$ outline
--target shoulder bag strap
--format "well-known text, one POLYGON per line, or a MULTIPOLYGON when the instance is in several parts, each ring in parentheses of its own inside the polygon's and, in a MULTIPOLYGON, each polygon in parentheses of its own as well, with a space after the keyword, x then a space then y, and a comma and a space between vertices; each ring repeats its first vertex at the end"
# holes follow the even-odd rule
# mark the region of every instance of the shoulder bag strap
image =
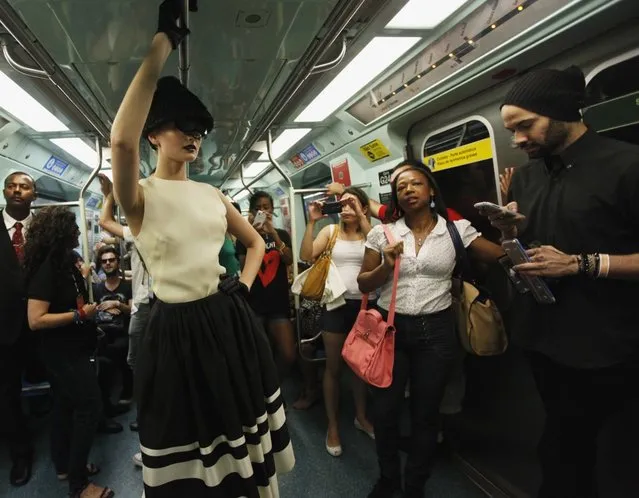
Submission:
POLYGON ((329 242, 325 250, 325 254, 331 255, 337 239, 340 229, 340 225, 338 224, 336 225, 331 225, 332 228, 331 235, 329 242))
POLYGON ((456 255, 456 265, 452 276, 459 278, 470 277, 470 266, 464 245, 456 225, 452 221, 447 221, 447 228, 454 246, 456 255))
MULTIPOLYGON (((388 313, 387 323, 389 326, 393 326, 394 322, 397 288, 400 266, 400 262, 401 256, 397 256, 394 267, 391 299, 389 308, 388 313)), ((386 224, 382 225, 385 234, 390 244, 394 244, 395 240, 390 230, 386 224)))

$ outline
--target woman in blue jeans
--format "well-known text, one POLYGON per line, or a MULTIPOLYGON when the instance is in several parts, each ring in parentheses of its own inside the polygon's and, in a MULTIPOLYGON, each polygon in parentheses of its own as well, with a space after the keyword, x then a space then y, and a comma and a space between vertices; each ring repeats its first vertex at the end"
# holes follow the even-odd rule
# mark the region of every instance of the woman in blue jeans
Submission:
MULTIPOLYGON (((406 383, 410 380, 411 443, 405 470, 404 497, 409 498, 422 497, 425 484, 431 470, 439 425, 439 407, 450 375, 461 352, 455 329, 451 293, 451 282, 456 259, 455 250, 447 226, 447 212, 437 184, 432 174, 422 163, 407 161, 399 166, 410 165, 392 181, 392 199, 400 218, 388 226, 396 242, 389 244, 380 225, 375 227, 368 234, 364 259, 358 282, 361 291, 365 293, 381 288, 378 306, 385 318, 389 307, 394 266, 400 254, 400 269, 397 290, 395 323, 396 331, 395 360, 391 387, 374 389, 373 405, 376 445, 381 476, 368 498, 393 498, 402 494, 399 452, 399 420, 406 383)), ((454 224, 467 248, 483 261, 491 262, 503 255, 502 248, 485 239, 465 220, 457 220, 454 224)))

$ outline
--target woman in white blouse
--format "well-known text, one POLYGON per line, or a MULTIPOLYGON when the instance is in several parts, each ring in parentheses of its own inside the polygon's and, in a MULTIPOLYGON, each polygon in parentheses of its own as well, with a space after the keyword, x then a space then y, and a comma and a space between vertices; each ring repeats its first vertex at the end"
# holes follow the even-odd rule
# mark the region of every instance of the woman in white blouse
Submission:
MULTIPOLYGON (((368 197, 362 189, 348 186, 341 197, 342 209, 338 234, 332 253, 332 260, 338 269, 346 290, 345 299, 346 303, 339 307, 331 310, 323 310, 321 322, 323 339, 326 351, 326 366, 323 382, 324 398, 328 421, 328 429, 325 443, 327 452, 334 457, 342 455, 342 450, 338 427, 339 376, 342 361, 341 352, 346 337, 353 326, 361 306, 361 295, 359 291, 357 279, 364 256, 366 237, 371 228, 368 210, 368 197)), ((301 258, 310 261, 315 260, 327 247, 336 225, 329 225, 323 228, 313 241, 313 232, 316 221, 324 217, 321 211, 322 202, 313 202, 309 208, 309 219, 302 243, 300 254, 301 258)), ((356 409, 355 427, 374 438, 373 427, 366 415, 366 386, 362 380, 353 375, 353 391, 356 409)), ((374 294, 370 298, 376 298, 374 294)))
MULTIPOLYGON (((385 318, 390 303, 393 269, 397 258, 401 253, 395 317, 396 339, 393 381, 389 388, 374 389, 374 422, 380 478, 368 498, 392 498, 401 494, 401 472, 398 452, 399 434, 399 420, 406 382, 410 380, 411 441, 405 471, 405 498, 422 497, 425 483, 430 474, 434 456, 439 423, 439 406, 450 375, 461 350, 455 330, 451 293, 451 281, 456 259, 454 246, 447 228, 446 208, 433 175, 422 163, 406 161, 411 167, 401 172, 392 182, 392 198, 400 216, 397 221, 388 225, 396 241, 389 245, 381 226, 376 226, 368 234, 363 265, 358 280, 360 290, 367 293, 381 287, 378 308, 385 318)), ((491 262, 503 255, 502 248, 485 239, 465 220, 454 221, 465 246, 480 260, 491 262)))

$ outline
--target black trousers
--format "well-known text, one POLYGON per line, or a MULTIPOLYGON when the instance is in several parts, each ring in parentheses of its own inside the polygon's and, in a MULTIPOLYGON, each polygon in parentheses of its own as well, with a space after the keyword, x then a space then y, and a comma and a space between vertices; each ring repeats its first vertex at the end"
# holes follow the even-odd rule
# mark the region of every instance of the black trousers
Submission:
POLYGON ((28 363, 30 355, 37 355, 38 351, 35 345, 30 331, 25 331, 16 343, 9 345, 0 344, 0 430, 8 442, 10 453, 12 460, 30 455, 33 450, 27 420, 22 410, 21 399, 22 377, 28 363))
POLYGON ((102 391, 105 414, 108 418, 112 416, 110 412, 112 407, 111 398, 112 393, 115 387, 116 373, 119 371, 122 377, 122 391, 120 397, 122 399, 130 399, 133 395, 133 372, 127 362, 129 347, 128 329, 109 328, 101 327, 106 334, 102 344, 98 349, 98 360, 100 364, 99 383, 102 391))
MULTIPOLYGON (((405 471, 405 489, 408 496, 421 496, 433 464, 440 419, 439 408, 448 381, 461 352, 461 347, 456 335, 452 309, 429 315, 413 316, 397 314, 395 318, 396 342, 392 384, 387 388, 374 388, 373 395, 374 426, 378 459, 381 477, 385 481, 397 485, 401 484, 401 474, 399 452, 399 421, 404 399, 406 382, 410 379, 410 401, 411 439, 405 471)), ((385 310, 379 310, 386 316, 385 310)))
POLYGON ((51 436, 51 449, 52 457, 57 473, 68 473, 70 492, 75 492, 83 487, 88 481, 86 465, 94 437, 102 411, 101 394, 94 366, 91 362, 91 351, 81 348, 66 347, 54 348, 48 347, 43 355, 50 378, 54 402, 51 436))
POLYGON ((639 392, 639 367, 622 365, 598 369, 576 369, 557 363, 540 353, 530 352, 528 356, 539 393, 545 407, 546 419, 544 430, 538 446, 538 453, 543 476, 543 482, 538 494, 539 498, 596 498, 598 494, 596 475, 597 437, 608 419, 623 408, 626 401, 639 392))

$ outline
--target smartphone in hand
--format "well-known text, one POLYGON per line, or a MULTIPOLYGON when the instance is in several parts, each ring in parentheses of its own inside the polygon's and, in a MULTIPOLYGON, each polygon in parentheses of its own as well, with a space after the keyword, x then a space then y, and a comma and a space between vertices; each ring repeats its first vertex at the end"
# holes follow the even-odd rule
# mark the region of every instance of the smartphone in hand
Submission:
POLYGON ((329 214, 337 214, 342 212, 343 204, 339 201, 335 202, 327 202, 322 205, 322 209, 321 210, 322 214, 326 215, 329 214))
POLYGON ((265 223, 267 216, 266 218, 266 213, 260 210, 256 214, 254 219, 253 224, 254 227, 258 228, 265 223))
POLYGON ((506 217, 515 217, 516 213, 496 204, 491 202, 483 201, 483 202, 474 203, 474 207, 482 212, 481 214, 491 215, 496 214, 502 214, 506 217))

